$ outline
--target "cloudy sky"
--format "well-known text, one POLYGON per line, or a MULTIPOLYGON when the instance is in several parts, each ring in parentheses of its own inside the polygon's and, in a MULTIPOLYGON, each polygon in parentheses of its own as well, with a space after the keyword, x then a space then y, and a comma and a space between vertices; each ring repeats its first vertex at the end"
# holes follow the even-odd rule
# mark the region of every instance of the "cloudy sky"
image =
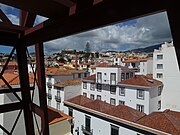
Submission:
MULTIPOLYGON (((63 49, 72 48, 70 49, 84 50, 85 48, 86 43, 89 42, 91 50, 94 51, 113 50, 120 51, 149 46, 172 40, 169 24, 166 12, 156 14, 140 18, 126 22, 116 24, 101 28, 75 35, 51 41, 45 43, 44 48, 46 54, 48 53, 52 53, 61 51, 63 49)), ((19 23, 18 18, 19 20, 18 10, 14 8, 6 6, 1 4, 0 7, 6 14, 11 21, 15 24, 19 23)), ((37 24, 41 22, 46 19, 42 17, 38 16, 35 23, 37 24)), ((1 48, 0 53, 2 49, 1 48)))

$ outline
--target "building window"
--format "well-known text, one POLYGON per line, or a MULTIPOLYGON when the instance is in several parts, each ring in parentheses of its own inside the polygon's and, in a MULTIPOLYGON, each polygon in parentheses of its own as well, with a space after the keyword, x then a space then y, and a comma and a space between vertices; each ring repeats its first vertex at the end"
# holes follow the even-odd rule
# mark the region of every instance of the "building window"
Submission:
POLYGON ((60 110, 60 103, 58 101, 57 104, 56 109, 59 110, 60 110))
POLYGON ((48 99, 48 106, 51 106, 51 99, 48 99))
POLYGON ((158 89, 158 96, 160 96, 162 91, 162 86, 159 86, 158 89))
POLYGON ((119 100, 119 105, 125 105, 125 101, 119 100))
POLYGON ((102 84, 97 84, 97 91, 101 92, 102 88, 102 84))
POLYGON ((48 92, 48 94, 51 94, 51 89, 49 87, 48 92))
POLYGON ((129 73, 126 73, 126 79, 129 79, 129 73))
POLYGON ((90 86, 90 90, 94 90, 94 83, 91 83, 90 86))
POLYGON ((100 100, 101 100, 101 95, 97 95, 97 99, 100 100))
POLYGON ((83 82, 83 89, 87 89, 87 82, 83 82))
POLYGON ((110 93, 112 94, 116 94, 116 86, 110 86, 110 93))
POLYGON ((161 73, 157 73, 157 78, 163 78, 163 74, 161 73))
POLYGON ((163 55, 161 54, 162 55, 157 55, 157 58, 158 60, 163 59, 163 55))
POLYGON ((144 112, 144 105, 141 105, 137 104, 137 110, 141 112, 144 112))
POLYGON ((119 127, 112 125, 111 126, 111 135, 119 135, 119 127))
POLYGON ((61 91, 57 90, 57 97, 60 97, 60 92, 61 91))
POLYGON ((110 104, 112 105, 116 105, 116 100, 112 98, 110 98, 110 104))
POLYGON ((161 101, 162 100, 158 101, 158 110, 162 109, 161 108, 161 101))
POLYGON ((125 96, 125 88, 123 87, 119 87, 119 95, 121 96, 125 96))
POLYGON ((125 74, 123 72, 121 75, 121 80, 124 80, 125 78, 125 74))
POLYGON ((94 95, 92 94, 90 94, 90 99, 93 99, 94 101, 94 95))
POLYGON ((163 69, 163 64, 157 64, 157 69, 163 69))
POLYGON ((51 82, 51 77, 49 77, 48 80, 48 82, 51 82))
POLYGON ((89 132, 90 132, 91 126, 91 117, 87 116, 85 116, 85 130, 89 132))
POLYGON ((140 99, 144 99, 144 90, 142 90, 138 89, 137 92, 137 98, 140 99))
POLYGON ((116 73, 110 73, 110 84, 116 84, 116 73))
POLYGON ((83 96, 87 97, 87 93, 83 92, 83 96))
POLYGON ((97 72, 97 82, 101 83, 102 81, 102 73, 101 72, 97 72))
POLYGON ((78 77, 79 78, 81 78, 81 74, 79 72, 78 77))

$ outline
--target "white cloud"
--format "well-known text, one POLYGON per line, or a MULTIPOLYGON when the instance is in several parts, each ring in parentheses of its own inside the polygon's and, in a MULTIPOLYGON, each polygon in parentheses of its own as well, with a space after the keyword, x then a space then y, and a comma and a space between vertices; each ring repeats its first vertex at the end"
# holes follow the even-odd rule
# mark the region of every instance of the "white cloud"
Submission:
POLYGON ((7 14, 7 16, 12 23, 18 25, 19 25, 19 17, 18 17, 15 15, 11 14, 7 14))
POLYGON ((91 50, 97 51, 104 50, 119 50, 125 47, 129 49, 137 48, 140 47, 144 47, 156 44, 163 43, 161 42, 172 40, 170 29, 167 17, 167 14, 165 12, 157 14, 141 18, 135 20, 136 23, 125 25, 120 24, 118 25, 112 25, 98 29, 90 31, 60 39, 45 43, 45 50, 49 52, 60 51, 61 49, 70 48, 81 50, 84 50, 87 40, 90 44, 91 50))

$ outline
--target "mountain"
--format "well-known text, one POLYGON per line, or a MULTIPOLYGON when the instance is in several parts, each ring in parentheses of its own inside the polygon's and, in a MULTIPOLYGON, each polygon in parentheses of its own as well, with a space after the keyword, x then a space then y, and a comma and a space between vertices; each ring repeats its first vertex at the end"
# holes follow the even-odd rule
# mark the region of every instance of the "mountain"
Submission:
POLYGON ((136 52, 154 52, 154 49, 159 49, 159 46, 160 48, 162 44, 158 44, 156 45, 155 45, 143 48, 139 48, 131 50, 129 51, 136 52))

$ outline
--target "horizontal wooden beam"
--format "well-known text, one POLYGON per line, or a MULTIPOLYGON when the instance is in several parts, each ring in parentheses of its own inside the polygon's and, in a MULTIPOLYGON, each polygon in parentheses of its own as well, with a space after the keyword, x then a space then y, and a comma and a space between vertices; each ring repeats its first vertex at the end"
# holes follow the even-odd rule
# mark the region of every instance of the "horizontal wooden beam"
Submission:
POLYGON ((68 6, 73 5, 73 4, 74 3, 69 0, 30 0, 26 1, 22 0, 0 0, 1 3, 18 8, 20 9, 34 14, 43 16, 49 18, 53 18, 57 16, 61 17, 62 16, 69 16, 69 12, 71 7, 68 6))
POLYGON ((23 108, 23 106, 21 102, 17 102, 19 103, 14 103, 8 104, 0 105, 0 113, 10 112, 11 111, 15 111, 23 108))
POLYGON ((24 32, 26 28, 16 25, 10 24, 0 23, 0 32, 5 32, 10 33, 17 34, 17 35, 24 32))
POLYGON ((109 24, 111 24, 119 22, 126 21, 130 19, 133 19, 147 15, 160 12, 165 10, 167 6, 167 3, 162 0, 157 1, 157 0, 146 1, 142 0, 136 1, 132 1, 128 0, 123 2, 123 7, 121 1, 117 0, 106 0, 89 8, 77 14, 75 14, 63 19, 61 18, 58 20, 52 20, 50 19, 34 27, 27 30, 25 30, 25 35, 23 39, 23 42, 27 45, 31 45, 40 42, 44 42, 55 39, 86 31, 105 26, 109 24), (38 37, 40 36, 41 38, 38 37))
MULTIPOLYGON (((21 90, 21 88, 14 88, 10 89, 6 88, 2 88, 1 90, 0 88, 0 94, 11 93, 16 92, 20 92, 21 90)), ((32 87, 30 87, 30 90, 34 90, 34 88, 32 87)))

